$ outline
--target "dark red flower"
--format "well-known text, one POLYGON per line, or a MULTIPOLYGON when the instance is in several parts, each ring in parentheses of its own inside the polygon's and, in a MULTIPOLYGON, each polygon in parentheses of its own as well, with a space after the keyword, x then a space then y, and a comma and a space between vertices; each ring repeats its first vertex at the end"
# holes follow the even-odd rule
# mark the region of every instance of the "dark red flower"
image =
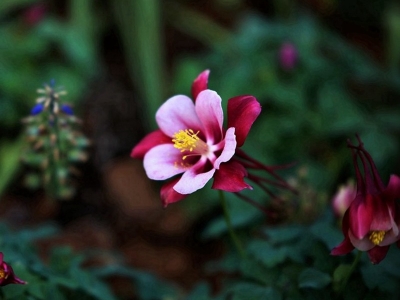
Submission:
POLYGON ((26 282, 22 280, 15 275, 11 266, 3 260, 3 254, 4 253, 0 252, 0 286, 4 286, 10 284, 26 284, 26 282))
POLYGON ((386 256, 389 246, 399 240, 400 212, 396 203, 396 199, 400 198, 400 178, 396 175, 391 175, 388 185, 385 187, 381 180, 371 155, 365 150, 361 140, 357 135, 359 146, 354 146, 348 140, 348 146, 351 148, 357 181, 357 193, 346 212, 343 219, 342 230, 345 238, 343 242, 332 250, 331 255, 341 255, 346 254, 356 248, 362 251, 367 251, 371 262, 375 264, 380 262, 386 256), (364 171, 362 175, 358 163, 360 159, 364 171))

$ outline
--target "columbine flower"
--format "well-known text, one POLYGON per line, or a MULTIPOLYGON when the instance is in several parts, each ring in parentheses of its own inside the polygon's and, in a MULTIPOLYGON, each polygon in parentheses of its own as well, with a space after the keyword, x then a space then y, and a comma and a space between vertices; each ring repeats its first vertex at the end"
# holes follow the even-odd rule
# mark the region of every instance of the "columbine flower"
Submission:
POLYGON ((4 286, 10 284, 26 284, 26 282, 17 277, 14 273, 12 267, 3 260, 3 254, 4 253, 0 252, 0 286, 4 286))
POLYGON ((354 182, 349 182, 345 185, 341 185, 332 200, 332 204, 333 210, 336 216, 341 217, 343 217, 346 211, 354 199, 356 195, 356 188, 354 182))
POLYGON ((343 242, 332 250, 331 255, 342 255, 348 253, 356 248, 362 251, 367 251, 370 259, 372 263, 379 263, 386 255, 390 244, 395 243, 399 238, 400 212, 395 200, 400 197, 400 178, 396 175, 391 175, 388 185, 385 187, 380 178, 377 170, 370 154, 365 150, 362 142, 357 135, 359 146, 353 146, 349 141, 348 144, 352 151, 353 159, 357 180, 357 192, 355 198, 351 203, 343 218, 342 228, 345 238, 343 242), (361 174, 358 164, 358 160, 361 161, 364 171, 364 175, 361 174))
MULTIPOLYGON (((209 71, 205 70, 197 77, 192 86, 192 95, 195 102, 186 96, 178 95, 167 100, 159 109, 156 114, 156 120, 160 129, 149 134, 132 149, 131 157, 144 159, 144 167, 148 177, 155 180, 164 180, 179 175, 161 187, 161 196, 164 206, 183 199, 188 195, 203 187, 210 179, 214 178, 212 188, 235 193, 252 187, 243 180, 245 176, 258 185, 271 196, 275 197, 274 193, 265 184, 287 189, 294 190, 274 171, 288 166, 266 166, 248 155, 240 148, 244 143, 253 123, 261 112, 261 107, 258 101, 252 96, 238 96, 228 100, 228 111, 227 130, 223 126, 223 113, 221 105, 221 99, 215 91, 207 89, 209 71), (252 169, 266 172, 275 179, 270 179, 248 173, 252 169)), ((245 196, 238 195, 245 200, 256 206, 260 205, 245 196)))
POLYGON ((296 66, 298 57, 297 50, 293 44, 288 42, 283 44, 282 45, 279 52, 279 58, 280 64, 283 69, 287 71, 291 70, 296 66))
POLYGON ((161 195, 164 205, 181 200, 186 196, 202 188, 214 176, 213 188, 233 192, 237 192, 246 188, 252 188, 242 178, 247 175, 245 168, 239 163, 231 160, 237 148, 242 146, 253 123, 261 111, 260 103, 252 96, 239 96, 228 100, 228 130, 223 129, 223 113, 220 96, 214 91, 207 89, 207 84, 209 71, 207 69, 197 77, 192 86, 192 92, 195 103, 188 96, 178 95, 167 100, 159 109, 156 114, 156 120, 160 129, 149 134, 132 150, 131 157, 144 158, 144 167, 149 178, 155 180, 164 180, 180 174, 182 175, 165 184, 161 190, 161 195))

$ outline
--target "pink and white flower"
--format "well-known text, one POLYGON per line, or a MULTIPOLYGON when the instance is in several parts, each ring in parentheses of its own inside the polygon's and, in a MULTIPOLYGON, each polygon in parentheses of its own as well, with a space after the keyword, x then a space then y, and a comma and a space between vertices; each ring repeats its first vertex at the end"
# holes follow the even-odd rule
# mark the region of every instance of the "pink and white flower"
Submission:
POLYGON ((172 96, 157 110, 156 119, 159 129, 149 134, 132 149, 131 157, 143 159, 146 173, 150 179, 159 180, 173 179, 161 188, 161 197, 165 206, 182 199, 186 196, 204 187, 209 180, 214 177, 213 188, 232 192, 236 192, 252 187, 242 180, 247 174, 246 169, 239 162, 232 160, 237 148, 243 145, 251 127, 261 111, 261 107, 258 101, 252 96, 238 96, 228 100, 228 111, 227 130, 223 128, 224 117, 221 102, 221 97, 214 91, 207 89, 209 71, 205 70, 197 77, 192 86, 193 102, 189 97, 182 95, 172 96))

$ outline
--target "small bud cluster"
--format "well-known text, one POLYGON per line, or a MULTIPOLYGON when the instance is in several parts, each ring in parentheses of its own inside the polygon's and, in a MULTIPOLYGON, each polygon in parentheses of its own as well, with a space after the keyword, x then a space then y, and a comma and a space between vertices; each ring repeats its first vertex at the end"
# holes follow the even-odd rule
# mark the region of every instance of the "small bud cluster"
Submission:
POLYGON ((58 199, 67 199, 73 196, 75 189, 72 183, 72 175, 78 173, 73 164, 85 162, 88 157, 86 150, 90 142, 79 129, 80 121, 74 114, 71 106, 60 102, 60 97, 66 94, 65 90, 58 88, 54 88, 54 81, 49 85, 45 84, 43 89, 38 89, 38 92, 41 96, 36 100, 37 104, 31 109, 31 115, 23 120, 25 127, 25 134, 28 145, 22 157, 22 161, 33 170, 25 178, 26 185, 31 188, 37 188, 42 185, 50 197, 58 199))

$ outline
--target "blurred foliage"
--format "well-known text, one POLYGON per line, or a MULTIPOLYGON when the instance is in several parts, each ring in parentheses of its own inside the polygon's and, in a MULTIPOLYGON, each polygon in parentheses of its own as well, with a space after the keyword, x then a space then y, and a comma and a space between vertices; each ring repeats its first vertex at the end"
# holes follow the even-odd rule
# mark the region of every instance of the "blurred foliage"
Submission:
POLYGON ((166 297, 174 297, 178 296, 178 290, 173 286, 146 272, 135 270, 125 265, 117 254, 100 252, 94 249, 84 252, 76 253, 68 246, 60 246, 50 249, 47 263, 43 262, 33 243, 41 239, 50 239, 59 232, 58 228, 48 223, 36 228, 27 229, 16 232, 9 229, 4 223, 0 223, 0 248, 4 255, 5 261, 11 265, 16 275, 28 283, 24 285, 8 285, 0 289, 0 299, 28 299, 32 300, 47 299, 102 299, 106 300, 119 299, 119 292, 113 290, 109 283, 111 278, 125 278, 130 281, 135 288, 136 294, 142 300, 159 299, 166 299, 166 297))
POLYGON ((242 239, 246 241, 248 258, 244 260, 239 257, 237 253, 231 252, 218 261, 208 263, 207 271, 211 274, 231 274, 222 280, 223 289, 216 295, 212 295, 210 286, 203 284, 192 291, 186 299, 275 299, 396 299, 400 290, 396 283, 400 275, 398 267, 400 261, 399 250, 392 247, 386 259, 380 265, 372 265, 365 254, 362 258, 359 267, 344 287, 340 286, 342 281, 348 271, 351 264, 351 255, 342 258, 329 255, 330 250, 341 241, 342 237, 338 229, 337 223, 330 212, 325 212, 315 223, 308 225, 289 225, 258 227, 256 238, 247 238, 243 231, 242 239))

